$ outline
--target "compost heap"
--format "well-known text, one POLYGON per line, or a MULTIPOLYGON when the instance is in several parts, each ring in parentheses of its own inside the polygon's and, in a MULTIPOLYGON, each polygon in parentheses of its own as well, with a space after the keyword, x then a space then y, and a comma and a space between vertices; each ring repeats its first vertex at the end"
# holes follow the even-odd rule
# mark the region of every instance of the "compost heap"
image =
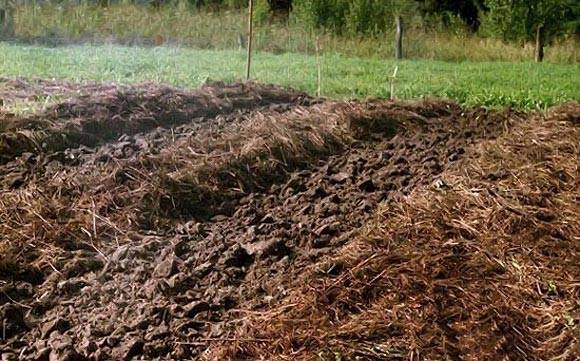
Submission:
POLYGON ((579 128, 580 105, 574 102, 543 113, 527 114, 511 110, 493 111, 436 100, 408 102, 377 100, 337 102, 314 98, 299 92, 261 84, 210 84, 191 92, 150 84, 132 87, 2 79, 4 104, 58 95, 57 100, 29 114, 0 111, 0 352, 3 360, 320 360, 386 360, 577 359, 580 300, 579 128))

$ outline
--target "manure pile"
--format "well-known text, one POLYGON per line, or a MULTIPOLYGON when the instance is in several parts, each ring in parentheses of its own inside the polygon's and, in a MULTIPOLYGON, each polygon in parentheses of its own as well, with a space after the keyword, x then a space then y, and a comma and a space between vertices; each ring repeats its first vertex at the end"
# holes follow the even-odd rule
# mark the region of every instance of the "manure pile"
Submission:
POLYGON ((579 186, 580 104, 571 103, 540 114, 467 108, 445 101, 396 102, 383 100, 336 102, 313 98, 303 93, 260 84, 211 84, 192 92, 147 84, 135 88, 2 79, 4 103, 57 94, 60 100, 29 114, 0 113, 0 352, 3 360, 470 360, 577 360, 580 310, 580 190, 579 186))

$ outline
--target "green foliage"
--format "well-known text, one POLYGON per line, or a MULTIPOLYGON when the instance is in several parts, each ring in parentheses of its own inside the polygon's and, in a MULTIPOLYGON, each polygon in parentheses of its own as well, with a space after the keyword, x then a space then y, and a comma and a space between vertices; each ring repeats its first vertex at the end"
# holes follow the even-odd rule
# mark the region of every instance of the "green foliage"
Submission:
POLYGON ((437 33, 446 33, 458 35, 464 35, 469 33, 468 27, 462 19, 457 15, 451 12, 443 11, 445 12, 427 13, 421 16, 419 27, 426 31, 437 33))
MULTIPOLYGON (((199 8, 204 7, 202 6, 208 7, 214 10, 225 9, 238 9, 247 6, 249 0, 186 0, 192 7, 199 8)), ((165 3, 171 4, 174 0, 165 1, 161 0, 150 0, 153 1, 159 1, 165 3)))
POLYGON ((578 33, 580 17, 580 3, 575 0, 539 0, 535 1, 521 0, 486 0, 486 5, 489 10, 484 19, 484 27, 489 35, 499 36, 506 40, 513 40, 528 41, 534 39, 538 26, 542 26, 545 42, 550 42, 562 35, 573 32, 578 33))
POLYGON ((346 25, 347 31, 351 34, 377 34, 386 31, 393 23, 393 8, 386 6, 385 1, 375 0, 352 0, 350 3, 350 7, 346 19, 346 25))
POLYGON ((267 22, 267 21, 271 19, 271 14, 270 7, 267 0, 254 0, 254 19, 257 23, 261 23, 263 24, 267 22))
POLYGON ((394 19, 395 15, 403 13, 410 17, 418 13, 416 4, 412 1, 384 0, 294 0, 294 14, 296 18, 314 27, 332 31, 338 33, 375 35, 386 32, 394 28, 394 19))
POLYGON ((462 25, 468 27, 472 31, 477 31, 479 27, 481 14, 485 8, 484 3, 485 0, 415 0, 421 4, 420 9, 423 17, 428 17, 432 16, 441 17, 444 25, 450 25, 446 20, 454 20, 457 18, 461 19, 462 25))
POLYGON ((349 6, 348 1, 342 0, 295 0, 294 5, 294 14, 298 20, 315 27, 326 29, 339 33, 344 30, 345 20, 349 10, 349 6))
MULTIPOLYGON (((425 18, 428 22, 427 27, 447 28, 464 30, 465 21, 459 17, 460 13, 455 13, 444 7, 440 9, 425 11, 426 5, 420 1, 402 0, 292 0, 292 16, 296 22, 338 34, 359 35, 376 35, 391 31, 394 27, 394 16, 403 15, 407 21, 415 23, 417 18, 425 18)), ((256 18, 260 21, 270 20, 273 13, 274 0, 256 0, 256 18)), ((239 7, 238 0, 210 0, 228 6, 228 1, 234 1, 239 7)), ((248 5, 246 1, 241 6, 248 5)), ((287 6, 287 0, 283 3, 287 6)), ((421 23, 421 28, 425 24, 421 23)))
POLYGON ((248 0, 222 0, 226 7, 231 8, 239 8, 246 7, 248 3, 248 0))

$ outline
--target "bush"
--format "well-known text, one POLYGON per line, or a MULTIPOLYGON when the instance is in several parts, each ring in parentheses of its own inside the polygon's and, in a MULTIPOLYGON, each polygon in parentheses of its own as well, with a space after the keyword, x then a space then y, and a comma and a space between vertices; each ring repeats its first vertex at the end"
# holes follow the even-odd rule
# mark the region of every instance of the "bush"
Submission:
POLYGON ((578 34, 580 29, 580 4, 574 0, 538 0, 531 4, 527 1, 521 0, 487 0, 486 4, 489 10, 483 17, 483 34, 513 41, 526 41, 535 40, 537 28, 542 26, 544 42, 549 43, 559 38, 572 34, 578 34))
POLYGON ((342 0, 295 0, 293 14, 299 22, 302 22, 313 27, 327 29, 339 33, 344 30, 345 21, 349 8, 348 1, 342 0))
POLYGON ((387 5, 388 2, 379 0, 352 0, 350 3, 350 8, 346 18, 346 27, 348 32, 352 34, 376 34, 384 32, 392 26, 394 17, 393 8, 387 5))
POLYGON ((293 14, 297 21, 308 24, 313 27, 323 29, 340 34, 345 33, 352 35, 360 34, 373 35, 384 33, 393 29, 395 16, 402 13, 408 19, 418 14, 417 5, 414 1, 380 0, 294 0, 293 14))

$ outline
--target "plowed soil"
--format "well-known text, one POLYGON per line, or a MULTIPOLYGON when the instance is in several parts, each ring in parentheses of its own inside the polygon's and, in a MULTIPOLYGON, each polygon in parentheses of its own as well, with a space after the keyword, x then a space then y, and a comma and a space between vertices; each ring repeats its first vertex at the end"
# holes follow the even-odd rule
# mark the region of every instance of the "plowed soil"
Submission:
POLYGON ((381 100, 332 102, 272 86, 257 84, 211 84, 192 92, 150 85, 135 88, 5 80, 12 88, 0 93, 8 100, 58 90, 64 99, 28 116, 0 113, 0 352, 3 360, 392 359, 527 359, 575 359, 579 304, 578 123, 580 107, 574 103, 545 114, 525 114, 510 110, 465 109, 447 101, 400 102, 381 100))

